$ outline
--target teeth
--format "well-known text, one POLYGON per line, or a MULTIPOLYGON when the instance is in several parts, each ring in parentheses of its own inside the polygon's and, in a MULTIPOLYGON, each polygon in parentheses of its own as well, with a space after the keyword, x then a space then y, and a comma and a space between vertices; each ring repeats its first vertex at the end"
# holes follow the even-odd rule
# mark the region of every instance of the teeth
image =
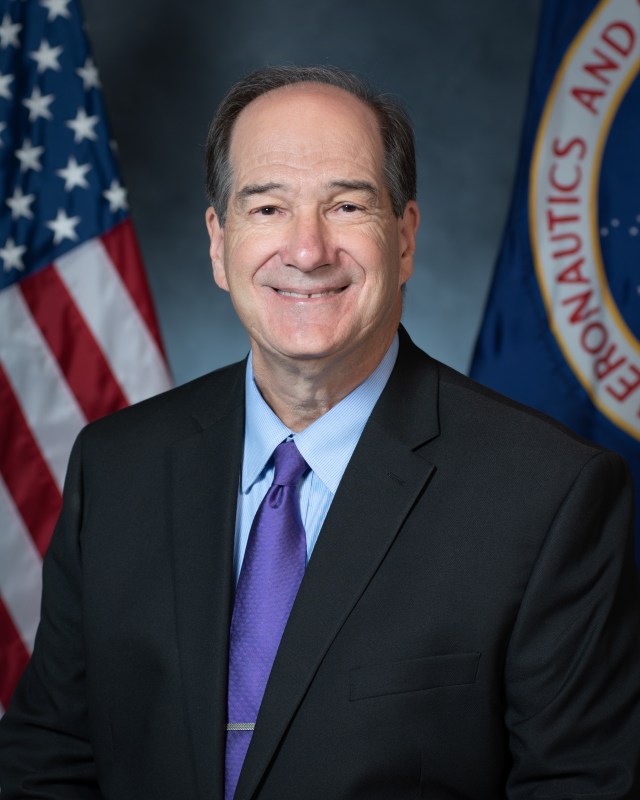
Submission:
POLYGON ((280 290, 276 290, 280 295, 289 297, 298 298, 305 298, 309 299, 332 295, 337 294, 343 290, 337 289, 318 293, 299 293, 288 291, 280 290))

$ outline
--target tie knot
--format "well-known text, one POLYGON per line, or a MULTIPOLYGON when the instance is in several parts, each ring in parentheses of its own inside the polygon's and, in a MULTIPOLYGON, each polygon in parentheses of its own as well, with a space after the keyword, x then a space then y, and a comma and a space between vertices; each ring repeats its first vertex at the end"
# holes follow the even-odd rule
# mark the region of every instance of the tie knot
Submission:
POLYGON ((275 474, 272 484, 282 486, 293 485, 297 485, 300 479, 308 468, 307 463, 299 452, 293 440, 288 440, 278 445, 274 451, 275 474))

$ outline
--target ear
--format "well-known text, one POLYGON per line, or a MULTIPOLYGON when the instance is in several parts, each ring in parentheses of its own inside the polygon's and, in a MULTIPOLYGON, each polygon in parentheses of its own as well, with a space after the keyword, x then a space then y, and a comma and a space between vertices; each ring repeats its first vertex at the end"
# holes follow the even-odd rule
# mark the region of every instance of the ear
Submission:
POLYGON ((224 231, 220 224, 217 216, 213 207, 209 207, 206 212, 205 219, 210 241, 210 246, 209 250, 212 266, 213 276, 216 283, 222 290, 229 291, 229 288, 224 267, 224 231))
POLYGON ((409 279, 413 272, 414 264, 414 257, 416 246, 416 237, 420 219, 420 213, 419 208, 415 200, 410 200, 405 207, 403 215, 398 221, 399 231, 400 265, 400 277, 402 286, 409 279))

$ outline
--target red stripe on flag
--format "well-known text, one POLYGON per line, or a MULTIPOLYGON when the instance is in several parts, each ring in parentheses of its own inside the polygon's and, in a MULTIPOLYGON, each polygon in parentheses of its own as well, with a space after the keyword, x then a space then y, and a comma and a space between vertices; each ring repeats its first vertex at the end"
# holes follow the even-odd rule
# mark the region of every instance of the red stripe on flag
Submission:
POLYGON ((100 238, 111 261, 120 275, 150 333, 156 342, 160 351, 166 358, 153 302, 144 272, 141 256, 133 228, 132 223, 127 219, 104 234, 100 238))
POLYGON ((44 460, 4 371, 0 365, 0 405, 2 409, 3 421, 0 427, 0 472, 17 508, 21 515, 41 556, 46 552, 61 505, 61 496, 48 466, 44 460))
POLYGON ((0 702, 5 709, 7 709, 15 687, 29 660, 29 654, 5 606, 0 599, 0 641, 2 645, 0 649, 0 702))
POLYGON ((32 315, 46 340, 85 416, 90 421, 125 407, 128 402, 107 361, 81 313, 55 269, 51 265, 20 282, 20 288, 32 315))

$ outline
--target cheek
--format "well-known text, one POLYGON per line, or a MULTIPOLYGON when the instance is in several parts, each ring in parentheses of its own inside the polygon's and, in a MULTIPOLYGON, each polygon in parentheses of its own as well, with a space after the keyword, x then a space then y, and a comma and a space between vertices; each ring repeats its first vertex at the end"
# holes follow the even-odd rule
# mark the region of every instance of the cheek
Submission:
POLYGON ((266 232, 262 235, 254 231, 247 235, 238 236, 227 248, 226 255, 226 270, 229 284, 245 284, 253 280, 255 276, 280 250, 274 236, 266 232))
POLYGON ((355 244, 359 255, 358 260, 369 280, 381 285, 397 285, 400 265, 400 255, 398 238, 394 229, 390 230, 380 225, 371 227, 361 239, 355 244))

